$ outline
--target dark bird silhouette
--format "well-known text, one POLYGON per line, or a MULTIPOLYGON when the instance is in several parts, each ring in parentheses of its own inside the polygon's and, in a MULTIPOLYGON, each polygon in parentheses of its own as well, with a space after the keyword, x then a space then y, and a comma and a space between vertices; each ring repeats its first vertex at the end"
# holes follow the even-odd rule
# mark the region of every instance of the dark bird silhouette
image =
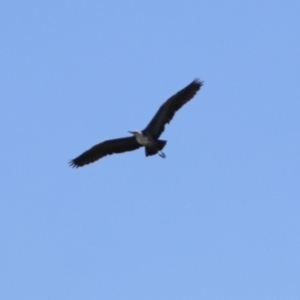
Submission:
POLYGON ((93 162, 107 155, 132 151, 144 146, 145 148, 145 156, 151 156, 157 154, 163 158, 167 157, 162 151, 167 141, 158 139, 164 130, 166 124, 170 122, 174 116, 175 113, 186 103, 194 97, 203 84, 203 82, 198 79, 196 79, 187 86, 172 96, 166 101, 163 103, 155 115, 145 129, 141 131, 129 131, 133 136, 122 138, 104 141, 97 144, 74 159, 69 162, 70 166, 75 167, 80 167, 93 162))

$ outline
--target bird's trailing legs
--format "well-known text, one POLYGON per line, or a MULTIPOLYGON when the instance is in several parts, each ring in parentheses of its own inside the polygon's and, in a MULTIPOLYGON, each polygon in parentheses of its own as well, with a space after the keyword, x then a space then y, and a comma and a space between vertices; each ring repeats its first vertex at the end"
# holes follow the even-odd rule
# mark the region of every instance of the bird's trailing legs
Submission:
POLYGON ((162 151, 158 151, 158 155, 163 158, 166 158, 166 156, 162 151))
POLYGON ((158 153, 160 157, 165 158, 166 158, 166 155, 161 151, 158 152, 158 153))

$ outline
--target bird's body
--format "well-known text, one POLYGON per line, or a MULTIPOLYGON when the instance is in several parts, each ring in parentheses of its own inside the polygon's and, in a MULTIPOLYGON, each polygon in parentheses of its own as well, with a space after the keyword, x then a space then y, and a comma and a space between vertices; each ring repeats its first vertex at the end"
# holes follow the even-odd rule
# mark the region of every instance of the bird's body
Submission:
POLYGON ((140 145, 145 146, 145 152, 146 156, 152 155, 158 153, 159 155, 160 156, 164 158, 166 157, 164 153, 161 151, 165 145, 166 143, 166 141, 161 140, 157 140, 153 139, 149 134, 148 136, 146 132, 144 133, 140 131, 129 131, 129 133, 131 133, 135 136, 136 140, 140 145), (153 153, 153 154, 150 153, 154 152, 153 153))
POLYGON ((185 103, 192 99, 204 83, 196 79, 187 86, 171 97, 165 102, 162 105, 145 129, 141 131, 128 131, 135 136, 133 136, 111 140, 103 141, 86 151, 76 158, 70 161, 70 165, 73 167, 80 167, 93 162, 107 155, 135 150, 141 147, 145 147, 145 153, 147 157, 158 153, 161 157, 165 158, 165 155, 162 150, 166 144, 166 141, 158 139, 161 134, 164 130, 165 125, 171 121, 176 111, 180 109, 185 103))
POLYGON ((141 131, 131 131, 130 133, 134 134, 138 143, 143 146, 147 146, 151 145, 151 141, 149 137, 144 135, 143 134, 141 131))

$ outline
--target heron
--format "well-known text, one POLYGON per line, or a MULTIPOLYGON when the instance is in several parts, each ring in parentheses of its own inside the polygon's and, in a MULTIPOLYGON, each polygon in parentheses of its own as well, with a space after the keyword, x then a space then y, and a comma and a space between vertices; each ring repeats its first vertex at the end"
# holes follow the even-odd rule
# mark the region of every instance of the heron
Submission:
POLYGON ((128 132, 132 134, 132 136, 109 140, 103 141, 95 145, 77 157, 69 161, 70 166, 77 168, 94 162, 108 155, 126 152, 135 150, 144 146, 146 157, 157 154, 164 159, 166 156, 162 151, 168 141, 159 139, 160 135, 164 132, 165 125, 171 121, 177 111, 185 104, 193 98, 203 85, 203 82, 196 78, 192 82, 172 96, 164 102, 146 127, 146 128, 140 131, 137 130, 128 132))

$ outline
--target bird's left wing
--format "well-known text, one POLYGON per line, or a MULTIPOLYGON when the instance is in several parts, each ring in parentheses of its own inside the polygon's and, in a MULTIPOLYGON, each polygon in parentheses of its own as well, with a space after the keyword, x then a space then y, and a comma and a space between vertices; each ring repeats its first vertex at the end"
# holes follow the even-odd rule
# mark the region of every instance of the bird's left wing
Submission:
POLYGON ((143 131, 147 132, 149 134, 154 138, 157 139, 161 134, 164 130, 165 124, 169 123, 172 119, 175 113, 186 103, 194 97, 197 92, 204 83, 198 79, 194 79, 191 83, 181 90, 172 96, 166 101, 163 103, 155 115, 147 126, 143 131))
POLYGON ((135 137, 133 135, 132 137, 128 137, 104 141, 97 144, 74 159, 69 162, 70 166, 75 167, 80 167, 93 162, 107 155, 136 150, 142 146, 137 142, 135 137))

